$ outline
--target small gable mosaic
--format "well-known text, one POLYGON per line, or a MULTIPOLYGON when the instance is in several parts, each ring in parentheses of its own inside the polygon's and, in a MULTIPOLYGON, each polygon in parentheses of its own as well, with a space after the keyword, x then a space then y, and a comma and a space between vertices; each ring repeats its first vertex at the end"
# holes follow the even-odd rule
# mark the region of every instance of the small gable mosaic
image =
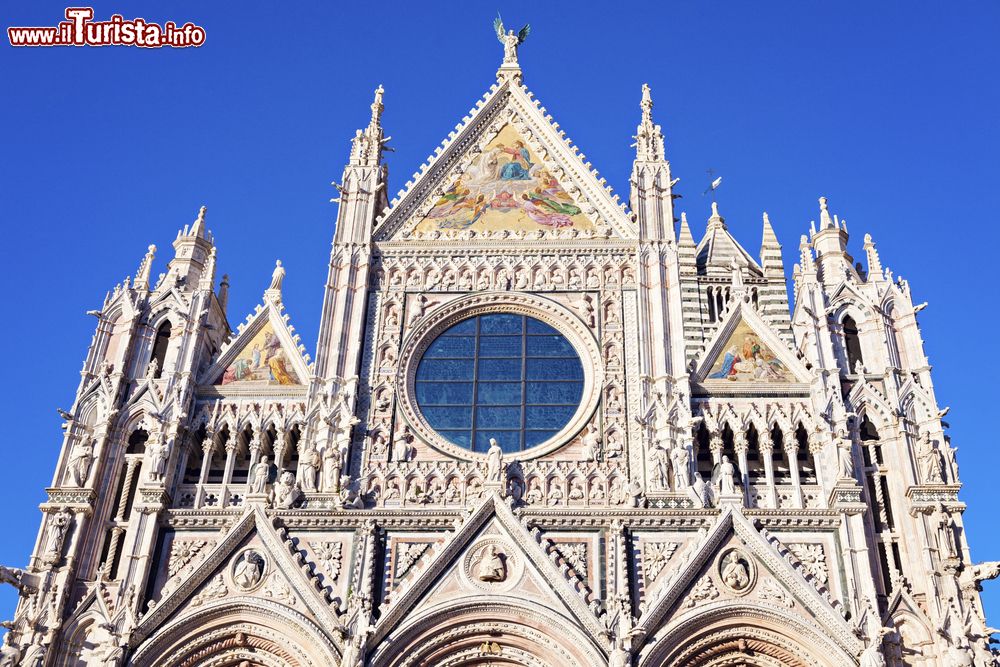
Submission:
POLYGON ((300 384, 270 321, 261 328, 243 348, 238 355, 226 369, 218 384, 225 385, 287 385, 300 384))
POLYGON ((417 231, 472 230, 476 231, 517 230, 532 231, 563 228, 592 229, 593 225, 557 180, 527 146, 515 128, 507 124, 467 169, 443 194, 416 228, 417 231))
POLYGON ((723 352, 716 360, 707 377, 711 380, 727 380, 737 382, 792 382, 796 380, 787 368, 761 340, 757 333, 753 331, 745 321, 741 321, 737 326, 723 348, 723 352))

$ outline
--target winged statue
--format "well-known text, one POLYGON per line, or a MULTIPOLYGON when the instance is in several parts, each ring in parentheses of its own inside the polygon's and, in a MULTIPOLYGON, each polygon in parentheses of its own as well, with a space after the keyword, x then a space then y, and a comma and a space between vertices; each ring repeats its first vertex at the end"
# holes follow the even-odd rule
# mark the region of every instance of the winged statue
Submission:
POLYGON ((526 24, 516 33, 512 29, 506 32, 502 19, 498 16, 494 21, 494 28, 498 39, 504 46, 504 54, 503 65, 517 65, 517 48, 528 36, 530 32, 530 24, 526 24))

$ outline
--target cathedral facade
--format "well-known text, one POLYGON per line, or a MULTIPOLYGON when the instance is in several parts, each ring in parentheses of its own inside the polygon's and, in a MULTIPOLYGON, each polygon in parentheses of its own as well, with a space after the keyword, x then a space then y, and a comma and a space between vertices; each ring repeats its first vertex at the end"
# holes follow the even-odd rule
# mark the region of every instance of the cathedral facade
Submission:
POLYGON ((524 85, 516 48, 525 36, 500 32, 505 54, 495 83, 392 201, 388 201, 380 86, 366 128, 355 133, 338 191, 339 207, 314 359, 307 353, 282 305, 283 268, 279 261, 256 309, 235 326, 226 315, 228 280, 216 278, 216 247, 203 210, 177 236, 167 270, 152 280, 155 249, 104 299, 73 407, 64 413, 63 445, 28 565, 0 572, 22 595, 0 654, 0 665, 281 666, 403 667, 476 665, 661 667, 906 665, 936 667, 995 664, 979 594, 981 581, 998 575, 1000 563, 973 564, 964 532, 957 463, 941 417, 908 283, 891 275, 866 234, 857 264, 849 252, 847 227, 820 198, 818 220, 797 245, 791 306, 781 246, 764 214, 759 255, 743 249, 716 206, 698 243, 684 213, 675 218, 675 186, 648 86, 643 88, 628 202, 621 203, 524 85))

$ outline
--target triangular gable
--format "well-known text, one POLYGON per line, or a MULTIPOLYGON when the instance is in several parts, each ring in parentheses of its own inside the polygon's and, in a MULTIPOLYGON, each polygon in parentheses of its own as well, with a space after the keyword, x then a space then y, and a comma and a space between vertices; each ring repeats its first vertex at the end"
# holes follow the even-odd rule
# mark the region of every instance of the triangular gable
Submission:
POLYGON ((811 380, 808 371, 772 328, 747 304, 740 302, 739 308, 732 309, 717 331, 697 367, 695 380, 707 386, 726 384, 734 385, 788 383, 807 383, 811 380))
POLYGON ((699 544, 689 545, 681 557, 683 563, 672 572, 658 590, 656 596, 647 602, 647 610, 641 617, 635 631, 644 641, 655 634, 687 595, 697 588, 696 583, 703 583, 706 564, 714 562, 714 557, 725 545, 728 539, 734 536, 745 548, 759 570, 756 586, 765 586, 762 575, 766 573, 769 586, 771 580, 787 595, 794 599, 824 630, 824 634, 850 654, 855 655, 862 647, 844 617, 836 610, 828 597, 821 594, 778 550, 750 521, 737 507, 727 507, 699 544))
POLYGON ((196 592, 202 589, 202 597, 210 600, 212 595, 203 595, 206 591, 210 591, 221 572, 249 538, 256 533, 260 540, 260 548, 273 563, 266 576, 279 577, 286 585, 285 595, 296 600, 301 600, 321 626, 332 628, 340 627, 340 623, 317 584, 305 576, 303 567, 296 562, 285 545, 285 539, 277 533, 261 506, 252 504, 238 521, 198 564, 191 572, 181 571, 176 576, 180 581, 169 580, 165 586, 168 591, 142 619, 132 635, 134 644, 138 644, 155 633, 173 616, 184 613, 186 608, 192 605, 196 592))
POLYGON ((282 314, 283 306, 267 298, 239 328, 236 337, 224 347, 216 361, 205 371, 199 385, 215 385, 230 390, 276 388, 306 385, 309 377, 309 369, 297 336, 293 336, 291 328, 287 324, 287 315, 282 314))
POLYGON ((377 220, 374 236, 379 241, 421 239, 492 237, 517 238, 599 238, 611 236, 632 239, 637 234, 623 206, 575 149, 524 86, 507 82, 495 85, 392 202, 390 210, 377 220))
POLYGON ((430 561, 425 555, 423 567, 419 566, 412 583, 388 608, 384 608, 374 629, 371 646, 379 644, 431 595, 441 579, 462 566, 463 557, 488 525, 492 522, 507 541, 521 547, 516 555, 524 559, 524 567, 530 567, 544 582, 553 595, 550 604, 558 604, 588 632, 592 640, 606 647, 605 629, 563 572, 556 567, 539 542, 540 538, 533 534, 516 518, 507 504, 495 493, 486 498, 443 545, 436 546, 430 561))
POLYGON ((861 303, 870 305, 871 303, 869 298, 861 293, 851 281, 845 280, 834 290, 829 300, 830 306, 826 311, 830 313, 838 308, 843 300, 854 304, 861 303))

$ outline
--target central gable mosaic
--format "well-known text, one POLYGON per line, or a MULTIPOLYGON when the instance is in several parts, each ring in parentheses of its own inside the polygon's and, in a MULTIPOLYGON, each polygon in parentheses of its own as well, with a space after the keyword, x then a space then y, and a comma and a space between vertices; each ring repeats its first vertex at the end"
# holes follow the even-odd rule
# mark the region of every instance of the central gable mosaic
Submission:
POLYGON ((292 385, 301 383, 290 365, 285 351, 271 323, 267 322, 243 348, 227 368, 217 383, 223 385, 292 385))
POLYGON ((442 195, 415 229, 419 232, 452 230, 495 231, 535 231, 551 229, 573 228, 578 230, 593 229, 594 225, 554 176, 550 173, 512 125, 507 123, 466 170, 442 195))
POLYGON ((789 370, 766 344, 762 342, 760 336, 744 321, 740 321, 724 345, 722 354, 717 358, 706 378, 712 380, 727 380, 737 382, 794 382, 795 378, 789 370))

